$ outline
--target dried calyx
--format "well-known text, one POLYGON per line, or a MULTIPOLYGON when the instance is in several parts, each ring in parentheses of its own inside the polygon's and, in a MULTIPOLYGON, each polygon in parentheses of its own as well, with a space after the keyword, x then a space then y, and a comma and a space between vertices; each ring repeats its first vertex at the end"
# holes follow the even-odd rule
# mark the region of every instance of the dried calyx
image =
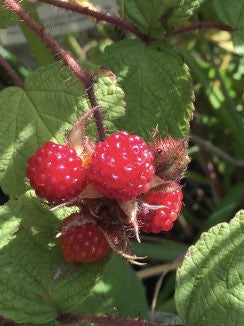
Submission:
POLYGON ((168 137, 164 138, 155 140, 154 139, 150 145, 150 149, 153 151, 155 159, 154 160, 155 174, 161 178, 165 181, 170 181, 179 182, 183 178, 191 158, 188 155, 188 139, 179 139, 179 140, 168 137))

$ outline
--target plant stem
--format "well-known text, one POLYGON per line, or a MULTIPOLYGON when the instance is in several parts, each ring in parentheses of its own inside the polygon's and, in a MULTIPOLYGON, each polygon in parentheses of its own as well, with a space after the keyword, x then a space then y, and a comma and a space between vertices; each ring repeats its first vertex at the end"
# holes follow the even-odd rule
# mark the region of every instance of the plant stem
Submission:
POLYGON ((11 79, 15 85, 23 89, 24 89, 24 85, 22 81, 12 68, 8 62, 0 55, 0 64, 6 72, 7 74, 11 79))
POLYGON ((144 269, 141 270, 136 273, 138 278, 143 279, 144 279, 156 276, 165 272, 167 272, 175 270, 181 265, 182 261, 177 259, 178 260, 176 260, 172 262, 160 265, 158 265, 144 269))
MULTIPOLYGON (((121 319, 117 317, 111 316, 94 316, 90 315, 78 316, 67 314, 63 315, 59 315, 58 321, 65 324, 82 323, 92 323, 109 325, 120 326, 159 326, 159 325, 159 324, 153 322, 145 321, 139 318, 135 319, 121 319)), ((161 324, 160 323, 160 326, 165 326, 167 325, 161 324)), ((182 325, 174 325, 177 326, 184 326, 182 325)))
POLYGON ((214 145, 209 141, 206 141, 200 137, 196 135, 192 135, 191 133, 191 137, 194 143, 208 151, 209 151, 217 155, 222 158, 226 161, 234 165, 235 166, 242 167, 243 169, 244 165, 244 160, 237 160, 233 158, 227 153, 221 149, 214 145))
POLYGON ((22 19, 43 41, 52 51, 54 55, 61 59, 66 66, 70 69, 74 76, 78 78, 85 86, 88 97, 93 111, 94 117, 96 121, 100 141, 104 139, 105 133, 99 108, 96 102, 96 99, 94 94, 93 87, 95 80, 86 70, 82 68, 70 54, 62 48, 56 40, 47 32, 43 26, 39 26, 32 18, 15 0, 3 0, 8 8, 22 19))
POLYGON ((153 296, 151 308, 152 312, 152 317, 153 319, 153 314, 155 310, 157 302, 157 300, 162 284, 166 274, 171 271, 175 270, 176 269, 182 264, 185 254, 185 253, 176 258, 175 260, 168 264, 167 268, 163 270, 162 274, 158 280, 155 287, 153 296))
POLYGON ((153 38, 148 35, 144 34, 134 25, 120 17, 116 15, 112 15, 106 12, 102 11, 96 11, 89 8, 76 3, 64 2, 60 0, 38 0, 38 2, 46 3, 55 6, 79 13, 96 19, 98 21, 102 21, 107 22, 133 34, 144 42, 149 42, 154 40, 154 38, 153 38))
POLYGON ((96 121, 99 136, 99 140, 102 141, 105 139, 105 132, 102 119, 100 112, 99 107, 97 103, 96 98, 94 92, 93 86, 93 82, 91 79, 90 84, 90 88, 88 83, 88 88, 86 89, 89 100, 91 104, 93 110, 93 114, 96 121))
POLYGON ((180 27, 180 28, 166 34, 166 37, 169 37, 175 35, 193 31, 205 29, 211 29, 209 28, 216 29, 224 31, 228 31, 231 32, 236 30, 236 29, 228 25, 221 23, 217 22, 205 21, 204 22, 200 22, 189 25, 190 26, 180 27))

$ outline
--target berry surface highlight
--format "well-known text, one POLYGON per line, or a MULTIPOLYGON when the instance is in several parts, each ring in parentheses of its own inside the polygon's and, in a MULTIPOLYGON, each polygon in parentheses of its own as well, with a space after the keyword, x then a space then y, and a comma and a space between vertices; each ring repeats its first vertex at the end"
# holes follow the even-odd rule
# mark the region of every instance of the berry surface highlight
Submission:
POLYGON ((82 159, 78 157, 74 149, 68 146, 52 143, 54 142, 47 142, 35 152, 35 154, 29 158, 27 166, 26 174, 29 179, 31 185, 39 197, 46 198, 50 203, 57 204, 65 202, 79 195, 86 185, 86 171, 82 164, 82 159))
POLYGON ((91 166, 88 172, 89 179, 92 181, 97 190, 107 197, 122 201, 126 201, 130 200, 134 197, 148 191, 154 174, 154 168, 153 163, 154 157, 148 146, 141 137, 135 135, 131 135, 124 131, 120 131, 111 135, 103 142, 98 143, 92 156, 91 166))
POLYGON ((182 205, 183 195, 181 189, 170 192, 152 192, 147 196, 145 201, 147 205, 147 211, 139 216, 139 222, 142 230, 147 233, 151 232, 154 233, 158 233, 162 231, 168 231, 172 229, 174 223, 178 217, 181 210, 182 205), (153 207, 154 206, 164 206, 159 208, 153 207))
POLYGON ((88 223, 73 225, 73 217, 72 215, 64 220, 64 230, 61 236, 61 244, 62 252, 66 260, 70 262, 85 263, 93 263, 106 257, 110 252, 110 248, 108 243, 104 235, 101 230, 97 228, 95 224, 91 223, 88 223), (69 221, 72 225, 66 229, 67 228, 69 221))

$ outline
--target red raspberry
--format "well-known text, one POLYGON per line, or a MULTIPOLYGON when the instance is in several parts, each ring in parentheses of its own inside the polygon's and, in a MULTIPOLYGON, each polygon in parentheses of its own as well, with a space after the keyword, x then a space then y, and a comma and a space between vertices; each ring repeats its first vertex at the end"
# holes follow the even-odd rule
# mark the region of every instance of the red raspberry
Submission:
POLYGON ((51 142, 47 142, 35 152, 35 154, 29 158, 27 167, 26 174, 30 181, 31 186, 35 189, 36 194, 41 197, 46 198, 49 202, 57 204, 67 201, 77 196, 84 188, 86 183, 85 180, 86 173, 85 169, 82 165, 82 160, 77 155, 74 149, 68 146, 61 145, 51 142))
POLYGON ((149 150, 148 145, 144 142, 142 138, 136 135, 131 135, 124 131, 120 131, 111 135, 103 142, 98 143, 93 154, 91 166, 88 172, 90 179, 98 190, 104 195, 108 197, 123 201, 127 201, 140 194, 147 192, 154 173, 154 168, 152 164, 154 159, 152 152, 149 150))
POLYGON ((150 205, 157 205, 157 206, 161 205, 166 207, 156 209, 148 207, 148 211, 146 214, 142 214, 139 218, 142 230, 145 232, 149 232, 158 233, 162 231, 168 231, 172 229, 173 223, 177 218, 181 210, 182 204, 183 195, 182 191, 179 189, 172 192, 151 192, 146 198, 146 203, 150 205))
MULTIPOLYGON (((61 246, 63 254, 66 260, 71 262, 86 263, 92 263, 106 257, 110 253, 110 248, 108 243, 105 237, 101 231, 92 223, 87 223, 83 224, 75 224, 65 230, 65 226, 61 238, 61 246)), ((64 225, 73 220, 73 216, 72 215, 64 220, 64 225)))

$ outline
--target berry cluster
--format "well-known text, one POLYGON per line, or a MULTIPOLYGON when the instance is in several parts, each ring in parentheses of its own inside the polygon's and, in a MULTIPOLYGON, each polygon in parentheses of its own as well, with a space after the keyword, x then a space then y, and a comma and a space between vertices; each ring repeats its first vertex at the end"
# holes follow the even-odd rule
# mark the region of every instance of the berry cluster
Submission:
MULTIPOLYGON (((26 174, 37 195, 45 199, 51 204, 66 204, 70 201, 76 201, 76 205, 84 207, 83 194, 89 185, 93 186, 100 197, 106 197, 112 203, 119 203, 133 201, 143 202, 136 212, 140 228, 145 232, 157 233, 163 231, 169 231, 180 213, 183 196, 179 185, 179 181, 183 175, 189 159, 186 153, 186 147, 183 142, 170 139, 160 140, 147 145, 143 139, 136 135, 131 135, 124 131, 120 131, 112 134, 104 141, 92 146, 93 150, 80 157, 71 146, 56 144, 52 142, 47 142, 41 147, 29 159, 26 174), (161 181, 155 186, 153 181, 156 176, 161 181), (164 183, 172 186, 165 189, 164 183)), ((107 256, 111 250, 102 227, 98 226, 97 221, 90 219, 81 221, 80 217, 71 215, 64 220, 62 228, 61 246, 64 257, 69 261, 87 263, 94 262, 107 256)), ((107 220, 107 224, 112 223, 107 220)))

